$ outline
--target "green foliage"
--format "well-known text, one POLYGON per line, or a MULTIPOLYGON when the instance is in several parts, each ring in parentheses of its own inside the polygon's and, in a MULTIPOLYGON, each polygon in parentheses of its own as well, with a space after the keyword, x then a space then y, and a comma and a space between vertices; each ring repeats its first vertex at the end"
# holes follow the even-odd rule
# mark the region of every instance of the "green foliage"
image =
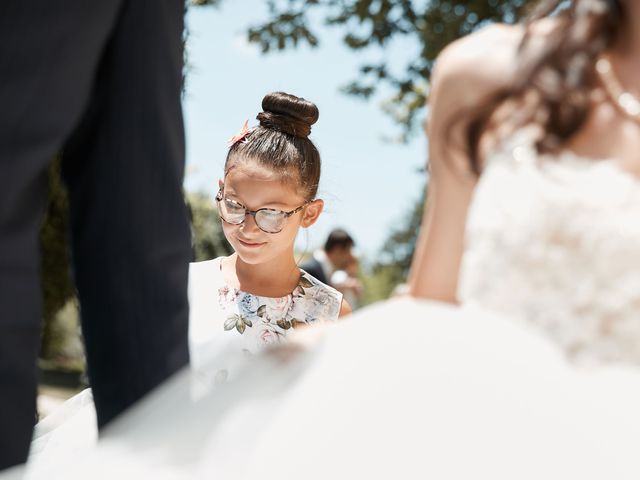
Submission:
POLYGON ((383 246, 378 265, 396 265, 399 269, 399 279, 406 279, 409 271, 413 254, 417 241, 419 231, 423 215, 425 202, 425 194, 423 189, 423 194, 419 197, 406 217, 399 227, 393 230, 383 246))
POLYGON ((363 278, 364 288, 364 304, 387 298, 393 293, 395 288, 406 282, 417 240, 424 210, 425 200, 424 192, 414 204, 412 209, 408 214, 391 233, 385 242, 372 268, 371 273, 363 278))
POLYGON ((75 295, 75 288, 71 273, 70 253, 68 235, 68 197, 60 175, 60 158, 51 163, 48 174, 49 182, 49 201, 40 233, 41 265, 41 284, 43 296, 43 322, 41 348, 41 357, 46 358, 51 358, 57 355, 61 350, 65 341, 64 336, 56 323, 56 315, 75 295))
POLYGON ((366 305, 389 298, 397 285, 403 284, 403 279, 398 277, 398 270, 392 265, 381 265, 375 267, 373 272, 361 275, 361 280, 363 287, 363 294, 361 300, 362 307, 366 305))
POLYGON ((512 23, 522 16, 535 2, 528 0, 469 0, 465 2, 445 0, 268 0, 269 16, 264 22, 248 27, 247 34, 249 41, 258 44, 264 53, 294 48, 303 43, 315 48, 321 44, 317 31, 322 25, 341 29, 343 43, 347 48, 357 51, 368 49, 385 49, 396 39, 405 38, 415 43, 418 53, 415 58, 408 61, 401 73, 392 73, 387 62, 367 63, 360 65, 357 77, 342 88, 346 93, 366 98, 372 97, 383 85, 390 86, 393 93, 383 104, 383 109, 401 125, 404 140, 411 131, 425 103, 428 92, 428 82, 436 55, 450 42, 487 23, 498 21, 512 23), (311 20, 319 17, 324 20, 319 25, 311 20))
POLYGON ((231 247, 226 240, 222 231, 220 220, 217 210, 208 194, 202 193, 187 193, 186 198, 191 217, 192 235, 192 244, 194 261, 208 260, 223 255, 229 255, 232 251, 231 247))

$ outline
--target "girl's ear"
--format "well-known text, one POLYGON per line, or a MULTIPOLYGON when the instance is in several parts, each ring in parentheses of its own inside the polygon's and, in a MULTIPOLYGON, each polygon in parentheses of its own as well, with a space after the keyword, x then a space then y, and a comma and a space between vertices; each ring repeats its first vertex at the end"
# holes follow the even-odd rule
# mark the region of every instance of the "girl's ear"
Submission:
POLYGON ((219 179, 218 182, 219 189, 220 188, 222 188, 224 184, 224 183, 223 179, 219 179))
POLYGON ((308 228, 316 222, 324 208, 324 201, 320 199, 316 199, 307 205, 304 210, 301 222, 301 227, 308 228))

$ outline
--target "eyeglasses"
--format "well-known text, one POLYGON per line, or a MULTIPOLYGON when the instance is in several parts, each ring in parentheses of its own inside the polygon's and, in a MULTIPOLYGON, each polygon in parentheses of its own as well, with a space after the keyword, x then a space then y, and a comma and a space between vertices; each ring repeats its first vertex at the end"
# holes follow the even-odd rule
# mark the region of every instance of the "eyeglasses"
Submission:
POLYGON ((307 201, 302 205, 288 212, 269 208, 261 208, 254 211, 248 210, 245 206, 240 203, 223 196, 223 188, 221 188, 215 197, 221 218, 226 222, 230 224, 237 225, 244 223, 247 214, 253 216, 256 224, 259 229, 267 233, 279 233, 284 227, 287 218, 302 210, 311 201, 307 201))

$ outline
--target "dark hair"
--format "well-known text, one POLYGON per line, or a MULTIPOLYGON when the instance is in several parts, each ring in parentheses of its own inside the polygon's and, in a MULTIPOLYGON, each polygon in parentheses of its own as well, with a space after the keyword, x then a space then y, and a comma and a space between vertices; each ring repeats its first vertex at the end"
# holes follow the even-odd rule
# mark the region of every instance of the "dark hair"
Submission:
POLYGON ((544 51, 535 55, 518 55, 521 61, 515 81, 508 89, 497 92, 480 107, 459 117, 471 118, 466 131, 466 142, 472 169, 476 174, 480 173, 479 142, 484 133, 491 130, 500 122, 509 121, 512 131, 527 124, 538 124, 543 132, 536 145, 539 152, 547 152, 557 150, 582 126, 588 115, 590 104, 590 95, 597 82, 594 66, 598 56, 612 43, 619 28, 623 11, 620 0, 544 0, 525 24, 526 32, 519 49, 520 53, 526 53, 532 37, 531 25, 537 20, 553 15, 559 19, 559 24, 546 39, 544 51))
POLYGON ((346 248, 352 247, 356 244, 353 239, 345 230, 338 228, 331 231, 325 243, 324 249, 327 253, 337 247, 346 248))
POLYGON ((277 172, 285 180, 293 181, 303 189, 307 200, 313 199, 317 192, 320 177, 321 165, 319 152, 308 137, 313 124, 318 120, 319 112, 315 104, 300 97, 281 92, 266 94, 262 102, 262 111, 256 117, 259 123, 243 140, 236 142, 230 147, 225 164, 225 174, 231 162, 241 159, 250 159, 277 172))

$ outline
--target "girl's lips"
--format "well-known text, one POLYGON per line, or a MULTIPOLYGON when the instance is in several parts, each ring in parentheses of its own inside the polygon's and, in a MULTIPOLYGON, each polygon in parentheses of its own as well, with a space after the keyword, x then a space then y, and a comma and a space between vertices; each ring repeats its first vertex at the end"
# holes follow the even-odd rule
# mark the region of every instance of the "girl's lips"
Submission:
POLYGON ((252 242, 244 241, 238 238, 238 240, 242 246, 246 247, 247 248, 257 248, 265 244, 263 243, 265 242, 252 242))

